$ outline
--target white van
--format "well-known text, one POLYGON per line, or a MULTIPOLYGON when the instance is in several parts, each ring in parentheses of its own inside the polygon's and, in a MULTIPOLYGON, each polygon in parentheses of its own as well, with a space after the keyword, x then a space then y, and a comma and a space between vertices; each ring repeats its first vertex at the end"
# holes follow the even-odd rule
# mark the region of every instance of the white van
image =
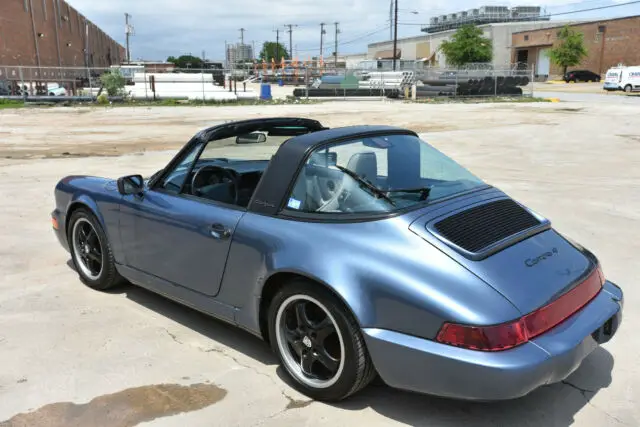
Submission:
POLYGON ((640 66, 620 66, 611 68, 607 71, 604 84, 603 89, 610 91, 623 90, 628 93, 635 91, 640 91, 640 66))

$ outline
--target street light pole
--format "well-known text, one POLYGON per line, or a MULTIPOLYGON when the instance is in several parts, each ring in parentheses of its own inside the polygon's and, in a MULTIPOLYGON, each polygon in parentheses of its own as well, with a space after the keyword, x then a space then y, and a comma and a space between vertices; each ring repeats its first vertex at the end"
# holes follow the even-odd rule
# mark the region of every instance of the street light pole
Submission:
POLYGON ((394 11, 394 28, 393 49, 393 53, 392 51, 393 59, 393 70, 396 71, 396 67, 397 45, 397 36, 398 14, 398 0, 395 0, 394 11))

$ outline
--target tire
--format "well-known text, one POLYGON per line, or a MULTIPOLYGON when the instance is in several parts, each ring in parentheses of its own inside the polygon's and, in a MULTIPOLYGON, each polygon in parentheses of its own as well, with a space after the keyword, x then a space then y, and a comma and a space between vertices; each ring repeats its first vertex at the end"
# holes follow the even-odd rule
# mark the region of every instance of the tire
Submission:
POLYGON ((268 320, 270 343, 288 377, 299 391, 315 400, 326 401, 340 401, 357 392, 369 384, 376 374, 373 364, 368 354, 359 326, 353 317, 339 300, 319 285, 304 279, 294 279, 277 292, 273 298, 269 307, 268 320), (308 360, 307 369, 315 378, 303 372, 303 359, 308 360), (324 360, 329 355, 329 365, 322 361, 320 354, 324 354, 324 360), (303 313, 307 322, 300 322, 300 309, 303 313), (327 332, 331 325, 334 332, 327 332), (333 370, 327 366, 336 365, 333 370), (312 328, 316 325, 321 327, 317 329, 312 328))
POLYGON ((624 87, 624 91, 627 93, 631 93, 632 91, 632 85, 629 84, 624 87))
POLYGON ((82 282, 93 289, 104 291, 125 283, 125 279, 117 272, 111 247, 105 234, 98 220, 88 211, 84 209, 78 209, 71 214, 67 237, 72 260, 82 282), (85 243, 80 238, 84 231, 85 243))

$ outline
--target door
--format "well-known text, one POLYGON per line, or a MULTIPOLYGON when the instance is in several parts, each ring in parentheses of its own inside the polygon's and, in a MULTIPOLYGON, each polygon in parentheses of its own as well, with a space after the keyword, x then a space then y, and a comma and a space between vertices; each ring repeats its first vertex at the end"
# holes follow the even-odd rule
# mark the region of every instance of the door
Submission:
POLYGON ((194 196, 183 190, 189 184, 193 167, 201 157, 206 144, 196 144, 181 157, 154 188, 147 188, 139 195, 123 196, 120 207, 120 236, 127 266, 148 274, 208 296, 214 296, 218 293, 235 227, 246 210, 242 208, 194 196))
POLYGON ((219 290, 232 238, 233 232, 244 211, 216 205, 215 203, 186 196, 178 195, 155 190, 148 190, 142 196, 132 195, 123 197, 120 214, 121 236, 128 266, 151 275, 208 296, 216 296, 219 290))
POLYGON ((538 58, 536 68, 536 74, 540 76, 548 76, 550 71, 550 59, 548 55, 549 48, 541 48, 538 53, 538 58))

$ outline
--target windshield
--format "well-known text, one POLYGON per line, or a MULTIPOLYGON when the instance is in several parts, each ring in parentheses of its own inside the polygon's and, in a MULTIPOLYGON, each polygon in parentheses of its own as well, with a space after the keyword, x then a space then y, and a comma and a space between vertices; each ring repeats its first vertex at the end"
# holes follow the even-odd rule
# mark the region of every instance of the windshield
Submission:
POLYGON ((389 212, 448 197, 486 185, 480 179, 439 151, 414 135, 387 135, 352 140, 323 147, 312 152, 300 173, 288 200, 286 209, 303 212, 316 213, 380 213, 389 212))

